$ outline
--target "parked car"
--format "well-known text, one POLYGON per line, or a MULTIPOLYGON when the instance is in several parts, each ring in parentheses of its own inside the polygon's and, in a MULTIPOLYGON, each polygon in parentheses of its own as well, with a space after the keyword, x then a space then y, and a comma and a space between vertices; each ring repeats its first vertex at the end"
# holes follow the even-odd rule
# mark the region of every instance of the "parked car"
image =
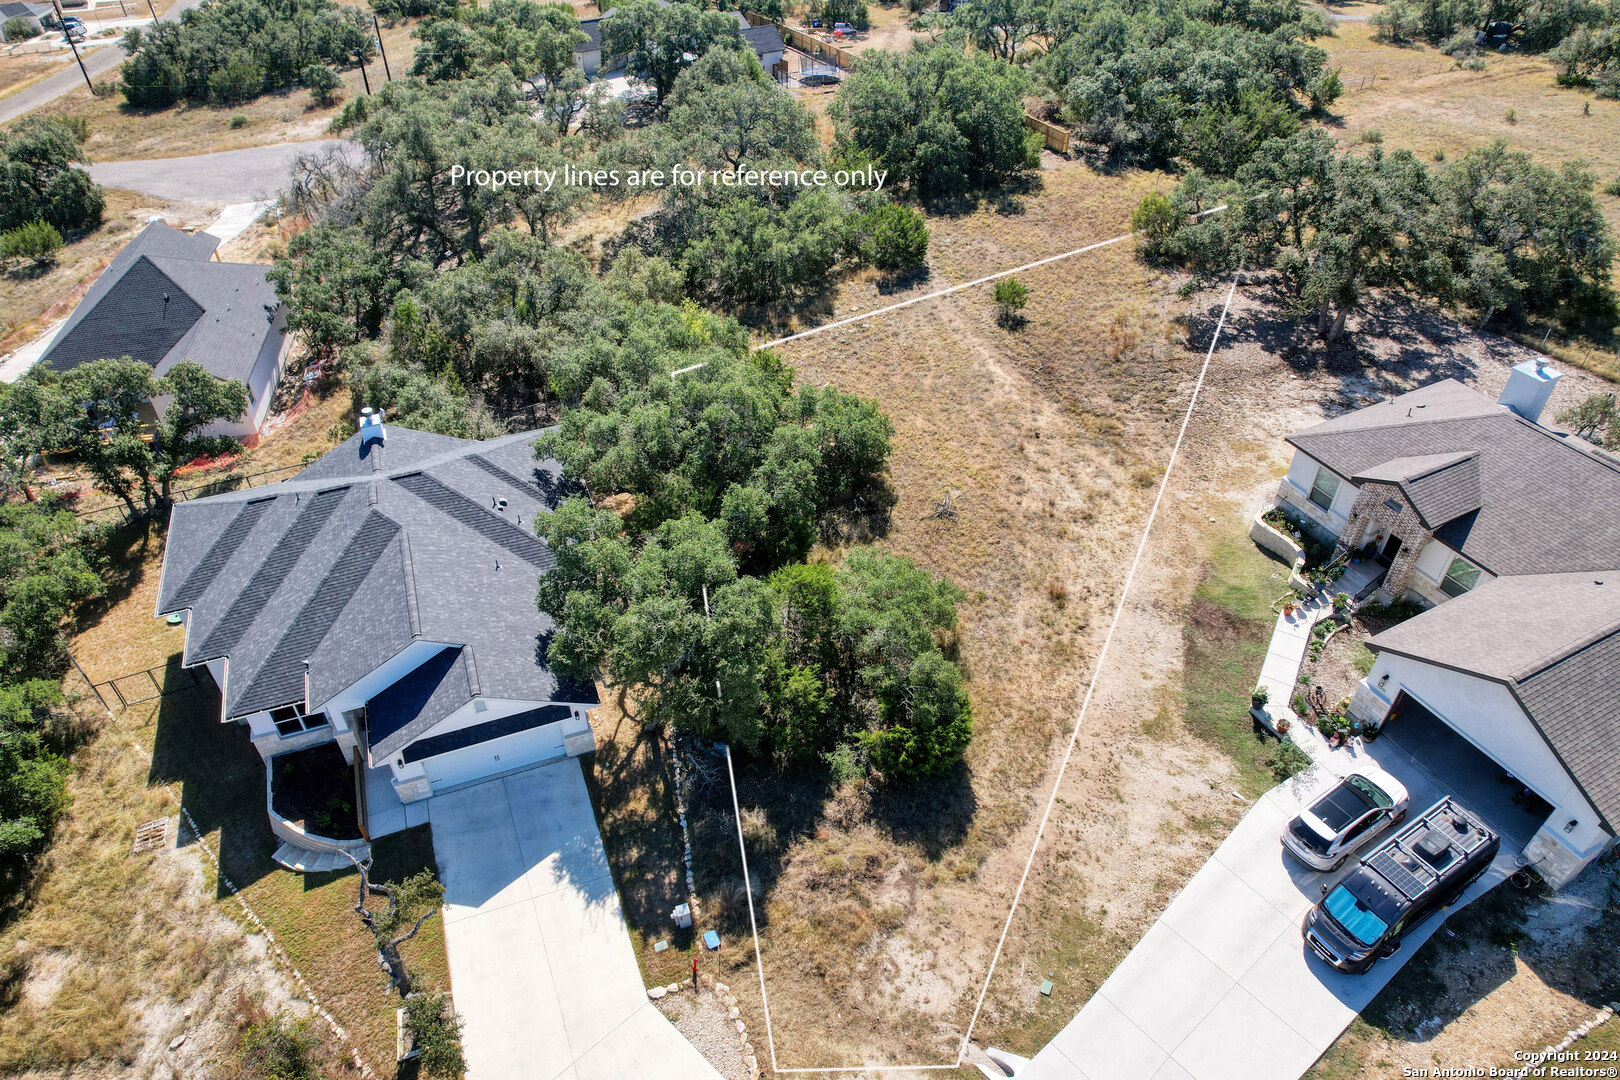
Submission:
POLYGON ((82 20, 75 16, 64 16, 60 21, 62 29, 71 40, 78 41, 83 40, 88 35, 82 20))
POLYGON ((1329 871, 1337 869, 1351 854, 1406 818, 1410 797, 1403 785, 1387 772, 1370 766, 1351 773, 1313 802, 1289 823, 1281 835, 1285 848, 1302 862, 1316 870, 1329 871))
POLYGON ((1500 846, 1500 838, 1482 820, 1456 801, 1446 796, 1363 858, 1354 870, 1310 911, 1301 929, 1308 947, 1339 971, 1359 975, 1398 950, 1405 936, 1435 913, 1453 904, 1473 881, 1489 867, 1500 846))

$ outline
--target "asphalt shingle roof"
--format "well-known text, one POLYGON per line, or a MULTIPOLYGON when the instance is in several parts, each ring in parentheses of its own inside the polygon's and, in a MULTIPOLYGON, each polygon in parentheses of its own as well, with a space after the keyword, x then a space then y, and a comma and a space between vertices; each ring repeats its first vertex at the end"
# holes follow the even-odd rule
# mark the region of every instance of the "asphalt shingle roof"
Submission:
POLYGON ((1463 451, 1455 453, 1393 459, 1356 475, 1353 479, 1358 483, 1371 481, 1395 484, 1402 490, 1426 527, 1432 530, 1465 514, 1479 509, 1482 504, 1478 451, 1463 451))
POLYGON ((1613 832, 1620 819, 1620 629, 1620 571, 1500 577, 1384 631, 1367 642, 1375 652, 1385 650, 1500 682, 1508 687, 1613 832))
MULTIPOLYGON (((532 457, 537 431, 480 442, 444 438, 390 426, 384 447, 361 447, 355 436, 287 482, 180 504, 173 509, 156 613, 190 609, 185 664, 225 657, 224 716, 230 719, 301 699, 315 710, 416 640, 460 647, 479 694, 521 701, 595 703, 595 686, 571 684, 550 671, 545 652, 555 625, 535 607, 536 578, 552 566, 551 553, 532 532, 536 515, 548 513, 565 487, 558 462, 532 457)), ((429 708, 398 721, 408 740, 438 722, 429 708)))
POLYGON ((1344 477, 1370 475, 1384 467, 1405 472, 1414 460, 1455 458, 1451 466, 1415 485, 1428 508, 1419 512, 1440 520, 1475 499, 1473 471, 1477 469, 1478 506, 1448 519, 1434 531, 1437 538, 1497 576, 1605 569, 1620 561, 1620 465, 1515 414, 1453 380, 1445 380, 1336 418, 1288 437, 1288 442, 1344 477), (1460 455, 1476 455, 1470 465, 1460 455))
POLYGON ((85 363, 128 355, 153 367, 160 376, 182 360, 192 359, 219 378, 248 381, 267 338, 273 333, 279 302, 264 266, 212 261, 217 239, 205 234, 190 235, 153 221, 116 255, 72 314, 41 362, 56 371, 66 371, 85 363))

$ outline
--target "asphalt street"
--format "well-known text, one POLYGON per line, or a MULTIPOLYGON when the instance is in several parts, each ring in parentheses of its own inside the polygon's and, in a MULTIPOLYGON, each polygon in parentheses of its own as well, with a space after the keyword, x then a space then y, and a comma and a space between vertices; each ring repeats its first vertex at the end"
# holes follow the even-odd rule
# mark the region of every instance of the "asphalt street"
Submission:
POLYGON ((205 203, 232 203, 253 202, 275 197, 289 182, 292 163, 300 155, 332 146, 355 147, 345 140, 312 140, 255 147, 195 156, 93 163, 86 167, 92 179, 105 187, 134 190, 165 199, 205 203))

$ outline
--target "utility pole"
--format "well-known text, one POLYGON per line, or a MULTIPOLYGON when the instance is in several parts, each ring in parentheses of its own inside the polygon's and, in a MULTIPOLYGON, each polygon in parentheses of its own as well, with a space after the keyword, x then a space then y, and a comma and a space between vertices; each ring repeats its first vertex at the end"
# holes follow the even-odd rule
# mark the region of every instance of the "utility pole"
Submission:
POLYGON ((154 26, 158 24, 159 20, 156 14, 155 9, 153 6, 152 0, 147 0, 152 19, 154 26))
POLYGON ((362 58, 359 65, 362 75, 366 95, 370 97, 371 91, 369 85, 369 78, 367 74, 365 64, 362 58))
POLYGON ((95 88, 74 42, 70 31, 64 26, 64 36, 71 48, 89 89, 94 97, 95 88))
POLYGON ((381 56, 385 69, 385 75, 388 81, 391 82, 391 72, 382 40, 380 30, 380 25, 375 12, 373 16, 374 28, 376 35, 379 53, 381 56))

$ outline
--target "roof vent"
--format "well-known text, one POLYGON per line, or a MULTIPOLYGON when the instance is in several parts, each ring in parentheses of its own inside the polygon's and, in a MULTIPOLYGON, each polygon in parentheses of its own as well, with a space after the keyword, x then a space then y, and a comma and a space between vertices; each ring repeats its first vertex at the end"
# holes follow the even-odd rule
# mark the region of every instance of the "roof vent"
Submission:
POLYGON ((1546 365, 1545 358, 1539 356, 1513 367, 1507 383, 1497 402, 1527 420, 1536 423, 1563 374, 1546 365))
POLYGON ((358 422, 358 430, 361 437, 361 444, 362 448, 373 442, 385 443, 385 430, 383 422, 385 415, 383 410, 366 407, 361 410, 358 422))

